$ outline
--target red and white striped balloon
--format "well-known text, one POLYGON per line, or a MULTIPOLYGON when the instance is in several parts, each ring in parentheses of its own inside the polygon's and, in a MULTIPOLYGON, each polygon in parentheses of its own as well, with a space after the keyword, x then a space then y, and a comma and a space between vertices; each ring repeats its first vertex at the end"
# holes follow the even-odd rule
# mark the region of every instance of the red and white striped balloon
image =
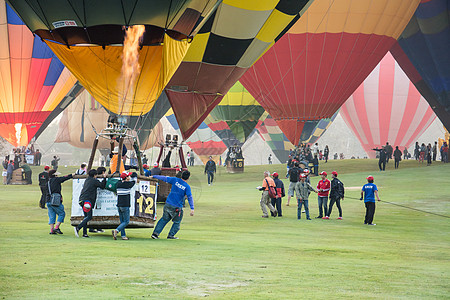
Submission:
POLYGON ((429 126, 434 120, 436 116, 429 105, 396 62, 390 53, 386 55, 342 107, 340 112, 346 123, 356 135, 369 157, 374 158, 376 153, 371 149, 383 146, 388 142, 394 147, 398 146, 402 151, 405 146, 409 147, 429 126))

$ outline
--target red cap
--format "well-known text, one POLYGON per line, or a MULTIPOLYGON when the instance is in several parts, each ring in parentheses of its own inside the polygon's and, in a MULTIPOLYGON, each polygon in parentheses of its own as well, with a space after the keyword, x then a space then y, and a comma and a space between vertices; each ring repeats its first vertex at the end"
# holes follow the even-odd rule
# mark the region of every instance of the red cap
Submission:
POLYGON ((275 172, 273 173, 272 174, 273 177, 277 177, 280 175, 276 172, 275 172))
POLYGON ((309 174, 310 172, 310 170, 308 169, 304 169, 303 172, 305 174, 309 174))
POLYGON ((131 172, 124 172, 120 175, 121 179, 124 179, 132 174, 131 172))
POLYGON ((48 166, 46 166, 45 165, 44 170, 49 170, 51 168, 48 166))
POLYGON ((320 175, 324 175, 327 176, 327 173, 324 171, 323 170, 320 174, 320 175))
POLYGON ((374 179, 375 178, 371 175, 370 175, 365 179, 373 181, 374 179))
POLYGON ((144 169, 148 169, 150 167, 146 164, 144 164, 143 167, 144 169))
POLYGON ((159 165, 156 161, 153 165, 154 168, 155 166, 155 168, 159 166, 159 165))
POLYGON ((307 174, 303 173, 301 174, 300 175, 301 178, 306 178, 307 176, 307 174))
POLYGON ((335 176, 338 176, 338 173, 335 171, 334 171, 331 173, 335 176))

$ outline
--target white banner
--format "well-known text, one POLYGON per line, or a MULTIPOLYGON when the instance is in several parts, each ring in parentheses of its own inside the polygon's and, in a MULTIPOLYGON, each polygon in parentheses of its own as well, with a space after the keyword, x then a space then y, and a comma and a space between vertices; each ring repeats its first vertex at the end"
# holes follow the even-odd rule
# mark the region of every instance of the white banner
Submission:
POLYGON ((34 155, 25 155, 27 165, 28 164, 33 165, 34 163, 34 155))

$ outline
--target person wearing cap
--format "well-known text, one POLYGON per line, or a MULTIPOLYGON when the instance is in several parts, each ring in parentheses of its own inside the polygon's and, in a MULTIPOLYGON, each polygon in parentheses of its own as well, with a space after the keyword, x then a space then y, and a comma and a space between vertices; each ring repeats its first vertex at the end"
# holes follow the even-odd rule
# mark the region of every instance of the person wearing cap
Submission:
POLYGON ((153 165, 153 168, 151 170, 151 176, 157 175, 161 175, 161 168, 160 170, 159 165, 156 161, 153 165))
POLYGON ((338 220, 342 220, 342 211, 340 203, 341 198, 343 201, 344 197, 344 184, 337 178, 338 174, 336 171, 333 171, 332 174, 331 189, 329 198, 330 198, 329 208, 327 216, 329 217, 331 214, 334 203, 336 203, 337 209, 338 207, 339 215, 338 220))
POLYGON ((135 180, 131 180, 131 177, 136 178, 138 174, 129 172, 123 172, 120 177, 122 179, 117 184, 117 206, 119 214, 120 223, 118 227, 114 230, 112 230, 113 239, 115 240, 117 239, 117 235, 120 231, 122 240, 126 240, 130 239, 126 236, 125 227, 129 224, 130 218, 131 194, 131 190, 134 186, 136 182, 135 180))
POLYGON ((216 165, 212 158, 212 156, 210 156, 208 161, 205 166, 204 173, 207 174, 208 181, 208 185, 212 185, 214 178, 214 173, 216 173, 216 165))
POLYGON ((149 170, 149 166, 147 164, 143 164, 144 175, 148 177, 149 176, 151 176, 151 171, 149 170))
POLYGON ((289 169, 288 173, 290 182, 289 184, 288 191, 288 195, 287 202, 286 206, 289 206, 291 197, 294 197, 295 186, 299 179, 299 176, 302 171, 299 167, 299 163, 295 160, 294 159, 293 166, 289 169))
MULTIPOLYGON (((105 189, 106 185, 106 178, 101 181, 97 180, 98 174, 97 170, 91 169, 88 173, 88 177, 85 181, 79 197, 79 203, 83 206, 84 218, 80 224, 74 228, 75 236, 79 237, 78 231, 83 227, 83 238, 89 238, 87 231, 87 223, 92 219, 93 215, 93 210, 95 206, 97 197, 97 188, 105 189)), ((102 177, 105 178, 106 175, 103 171, 102 177)))
MULTIPOLYGON (((285 195, 284 183, 278 178, 279 174, 275 171, 272 175, 276 190, 277 190, 277 197, 275 198, 271 198, 271 203, 274 208, 275 206, 278 213, 278 217, 282 217, 282 199, 285 195)), ((274 216, 274 214, 271 210, 271 215, 274 216)))
POLYGON ((269 171, 265 171, 262 186, 256 188, 263 192, 261 197, 260 204, 263 213, 262 217, 264 218, 268 218, 268 213, 266 207, 267 206, 272 213, 272 217, 277 217, 278 213, 278 212, 273 206, 270 200, 269 193, 269 187, 273 187, 276 188, 274 180, 270 177, 270 173, 269 171))
POLYGON ((64 222, 65 216, 65 212, 63 202, 63 198, 61 192, 62 188, 61 184, 66 181, 73 178, 73 173, 62 177, 58 177, 58 175, 62 174, 53 169, 49 171, 49 183, 48 181, 49 192, 47 198, 47 204, 49 219, 50 230, 50 234, 63 234, 60 229, 60 225, 64 222), (51 194, 61 194, 61 204, 58 206, 53 206, 50 204, 51 194), (56 215, 58 215, 57 221, 56 219, 56 215))
POLYGON ((171 191, 166 200, 163 210, 163 216, 158 222, 151 236, 152 239, 159 239, 160 234, 168 222, 172 220, 173 224, 168 234, 167 239, 179 239, 174 235, 179 231, 181 222, 183 217, 183 205, 185 201, 185 197, 187 196, 191 211, 189 216, 194 216, 194 202, 190 186, 187 182, 190 177, 190 172, 186 170, 182 172, 181 178, 169 177, 158 175, 153 176, 153 178, 172 184, 171 191))
POLYGON ((321 179, 318 183, 317 187, 318 193, 318 200, 319 216, 315 218, 317 219, 321 218, 328 219, 330 218, 327 215, 328 209, 327 205, 329 192, 330 190, 331 184, 329 180, 327 178, 327 174, 324 170, 320 173, 321 179), (322 212, 322 208, 323 206, 323 210, 322 212), (324 212, 325 216, 323 214, 324 212))
POLYGON ((361 193, 361 197, 360 200, 364 199, 364 203, 366 208, 366 212, 364 222, 364 224, 371 225, 377 225, 373 223, 373 221, 375 210, 375 195, 378 201, 380 201, 380 199, 378 195, 378 191, 377 186, 372 182, 374 182, 374 178, 373 176, 369 176, 366 178, 368 182, 367 184, 363 185, 361 193))
POLYGON ((307 220, 311 220, 309 212, 309 207, 308 200, 310 192, 313 191, 317 193, 317 190, 312 187, 310 183, 306 182, 307 176, 304 172, 300 176, 300 181, 296 183, 295 189, 297 197, 297 202, 298 206, 297 211, 297 219, 301 219, 302 208, 302 204, 304 206, 307 220))
POLYGON ((43 172, 39 173, 38 177, 39 181, 39 185, 41 190, 41 197, 39 203, 39 207, 43 209, 45 209, 45 204, 47 200, 48 188, 47 183, 48 185, 49 177, 49 171, 50 167, 49 166, 45 166, 43 172))

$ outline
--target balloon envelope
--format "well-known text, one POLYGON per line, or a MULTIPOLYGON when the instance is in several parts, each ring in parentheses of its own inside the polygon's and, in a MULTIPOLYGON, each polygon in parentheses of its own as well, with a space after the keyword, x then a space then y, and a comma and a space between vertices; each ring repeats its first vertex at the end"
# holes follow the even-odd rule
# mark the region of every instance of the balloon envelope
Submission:
POLYGON ((76 82, 76 80, 40 38, 34 36, 8 4, 1 0, 0 5, 0 128, 0 134, 14 146, 26 146, 38 132, 44 122, 49 118, 53 119, 56 115, 51 113, 56 110, 61 111, 69 102, 63 100, 66 95, 72 88, 76 82))
POLYGON ((240 81, 255 98, 275 120, 292 143, 299 144, 304 126, 314 127, 313 124, 308 125, 307 121, 315 121, 332 116, 362 82, 391 47, 404 29, 420 1, 386 0, 375 1, 367 0, 352 1, 348 0, 315 0, 304 14, 275 45, 266 52, 242 77, 240 81))
POLYGON ((376 147, 380 148, 388 142, 394 147, 398 145, 401 151, 415 142, 417 137, 423 133, 435 119, 435 115, 426 101, 420 94, 406 75, 389 52, 341 108, 340 112, 344 120, 357 137, 369 157, 375 158, 376 153, 372 149, 376 147))

